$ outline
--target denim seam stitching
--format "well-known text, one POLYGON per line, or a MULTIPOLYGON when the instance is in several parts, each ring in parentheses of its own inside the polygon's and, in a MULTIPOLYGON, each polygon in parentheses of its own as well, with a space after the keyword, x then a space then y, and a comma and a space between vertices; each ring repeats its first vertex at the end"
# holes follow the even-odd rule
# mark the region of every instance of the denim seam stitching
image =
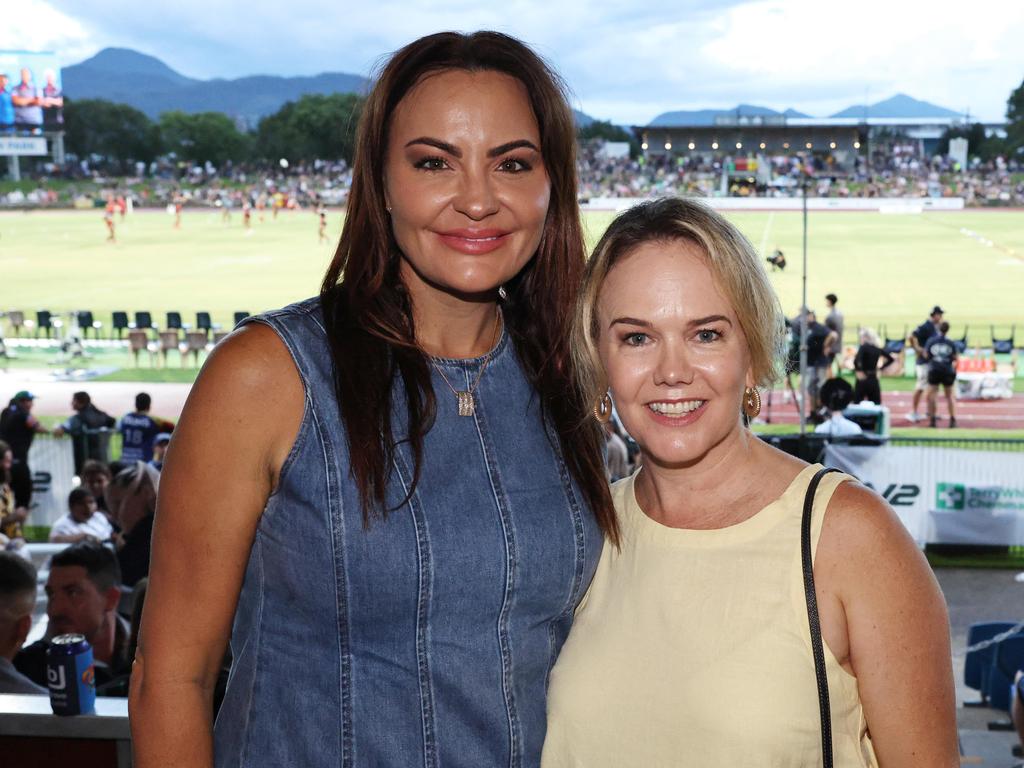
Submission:
POLYGON ((260 673, 261 659, 264 648, 262 641, 263 628, 262 624, 265 595, 265 578, 262 553, 262 547, 259 541, 259 534, 257 530, 257 539, 254 543, 258 576, 258 582, 260 586, 256 620, 254 624, 256 628, 256 647, 253 678, 252 686, 249 691, 248 705, 245 709, 242 731, 245 735, 245 740, 241 755, 242 759, 240 765, 245 765, 249 763, 248 757, 252 747, 252 734, 249 727, 253 706, 253 702, 258 700, 257 691, 261 677, 260 673))
MULTIPOLYGON (((501 523, 506 552, 506 576, 503 598, 496 628, 502 663, 502 686, 509 729, 509 767, 513 768, 521 764, 519 729, 520 725, 511 682, 512 669, 511 644, 508 627, 513 597, 512 587, 515 579, 516 564, 515 553, 516 545, 507 503, 500 477, 500 473, 489 440, 489 435, 482 411, 479 407, 473 414, 487 469, 488 478, 501 523)), ((469 369, 465 369, 466 385, 470 384, 469 369)))
MULTIPOLYGON (((416 652, 421 714, 421 732, 423 740, 423 763, 426 768, 436 767, 438 757, 436 739, 435 710, 429 652, 430 638, 429 609, 432 593, 433 561, 431 555, 425 519, 416 493, 409 500, 410 513, 416 535, 418 576, 416 631, 416 652)), ((396 451, 393 465, 404 492, 408 495, 409 485, 405 476, 408 472, 401 453, 396 451)))
POLYGON ((348 584, 344 551, 344 515, 340 496, 335 490, 336 480, 332 466, 333 455, 315 407, 313 413, 313 422, 320 441, 324 463, 327 495, 328 514, 330 523, 332 558, 335 572, 334 576, 336 619, 338 629, 339 695, 341 707, 341 766, 354 766, 354 743, 352 719, 353 677, 351 666, 351 656, 348 609, 348 584))

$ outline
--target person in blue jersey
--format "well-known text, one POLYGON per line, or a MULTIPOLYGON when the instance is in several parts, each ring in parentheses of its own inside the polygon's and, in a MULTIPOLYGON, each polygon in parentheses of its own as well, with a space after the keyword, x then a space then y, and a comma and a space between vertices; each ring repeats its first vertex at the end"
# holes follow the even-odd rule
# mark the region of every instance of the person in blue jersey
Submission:
POLYGON ((569 327, 586 260, 577 197, 574 120, 556 74, 526 45, 502 33, 448 33, 424 36, 396 52, 377 75, 361 113, 344 229, 318 297, 247 319, 211 353, 192 390, 165 460, 156 512, 150 577, 129 701, 136 768, 235 766, 448 766, 538 766, 545 733, 548 678, 596 566, 603 534, 618 540, 598 426, 573 381, 569 327), (211 729, 213 692, 229 638, 233 667, 215 727, 211 729))
POLYGON ((120 460, 124 462, 142 461, 147 463, 153 460, 153 449, 154 441, 158 434, 169 430, 172 425, 165 421, 155 419, 149 414, 152 404, 151 395, 142 391, 135 397, 135 410, 122 416, 118 424, 118 430, 122 436, 122 451, 120 460))
POLYGON ((0 133, 8 133, 13 131, 15 119, 14 118, 14 109, 11 90, 9 84, 9 76, 5 73, 0 73, 0 133))
POLYGON ((928 408, 929 426, 937 427, 937 402, 938 388, 942 386, 947 403, 950 429, 956 427, 955 400, 952 392, 956 379, 956 364, 958 357, 957 345, 947 337, 949 323, 943 320, 938 326, 936 335, 929 338, 923 349, 928 368, 927 380, 928 388, 928 408))

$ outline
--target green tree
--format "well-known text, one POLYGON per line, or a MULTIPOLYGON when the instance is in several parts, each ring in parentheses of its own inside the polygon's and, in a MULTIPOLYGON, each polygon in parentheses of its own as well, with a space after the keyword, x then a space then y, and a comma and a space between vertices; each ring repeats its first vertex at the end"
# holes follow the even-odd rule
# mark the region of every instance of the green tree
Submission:
POLYGON ((116 166, 119 172, 124 173, 136 162, 150 162, 160 154, 162 148, 159 131, 154 123, 141 112, 129 106, 98 99, 71 100, 66 98, 64 107, 66 132, 65 142, 67 151, 81 158, 98 155, 103 157, 116 166))
POLYGON ((265 159, 274 160, 281 158, 304 161, 319 159, 327 160, 342 159, 352 163, 355 146, 355 130, 365 99, 355 94, 309 94, 287 103, 275 113, 261 120, 256 131, 256 154, 265 159))
POLYGON ((628 142, 630 146, 630 156, 636 158, 640 153, 639 143, 634 135, 623 128, 613 124, 609 121, 594 120, 589 125, 578 127, 577 132, 578 138, 582 141, 597 139, 618 142, 628 142))
POLYGON ((1007 131, 1006 146, 1008 151, 1019 153, 1024 149, 1024 80, 1021 85, 1012 91, 1008 99, 1006 116, 1007 122, 1007 131))
POLYGON ((179 111, 161 113, 159 127, 165 151, 175 153, 180 159, 199 164, 208 162, 219 166, 227 161, 238 161, 247 158, 251 145, 250 135, 241 132, 227 115, 217 112, 206 112, 191 114, 179 111))

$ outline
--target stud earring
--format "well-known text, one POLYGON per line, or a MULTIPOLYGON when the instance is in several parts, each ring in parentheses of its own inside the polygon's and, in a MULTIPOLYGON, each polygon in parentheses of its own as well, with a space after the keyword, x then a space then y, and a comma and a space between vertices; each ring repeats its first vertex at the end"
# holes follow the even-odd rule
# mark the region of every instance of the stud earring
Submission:
POLYGON ((593 407, 593 413, 594 417, 599 423, 604 424, 608 422, 611 418, 613 405, 609 394, 606 392, 593 407))
POLYGON ((761 409, 761 397, 759 391, 753 387, 747 387, 744 391, 744 396, 743 409, 748 418, 752 420, 757 417, 761 409))

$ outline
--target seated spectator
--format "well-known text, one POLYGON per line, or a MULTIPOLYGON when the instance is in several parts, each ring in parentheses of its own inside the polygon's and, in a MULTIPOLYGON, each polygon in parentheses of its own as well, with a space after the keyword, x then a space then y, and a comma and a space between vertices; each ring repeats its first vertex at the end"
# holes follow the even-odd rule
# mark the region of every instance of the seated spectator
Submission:
POLYGON ((59 436, 66 434, 73 438, 75 473, 80 475, 85 461, 91 459, 102 461, 107 460, 107 444, 99 430, 113 428, 116 423, 115 419, 92 404, 90 395, 85 391, 74 392, 70 406, 76 412, 63 423, 54 429, 54 435, 59 436))
POLYGON ((124 585, 132 586, 149 573, 150 547, 160 472, 150 465, 142 462, 136 462, 118 473, 106 491, 106 498, 112 519, 121 527, 121 534, 114 538, 117 543, 117 556, 124 585))
POLYGON ((25 640, 32 626, 32 615, 36 599, 36 571, 32 563, 10 552, 0 552, 0 694, 46 694, 48 690, 17 671, 12 662, 25 640))
POLYGON ((154 439, 159 433, 168 431, 174 427, 170 422, 154 419, 149 413, 151 406, 151 398, 149 394, 142 392, 135 397, 135 411, 124 415, 119 422, 118 429, 122 436, 122 446, 121 461, 126 462, 140 461, 149 462, 153 459, 153 451, 154 439))
POLYGON ((158 470, 162 470, 163 460, 171 439, 171 433, 159 433, 153 441, 152 452, 152 459, 147 463, 158 470))
POLYGON ((50 638, 69 633, 83 634, 92 647, 95 664, 95 680, 98 688, 121 676, 129 674, 131 661, 128 657, 129 627, 116 611, 121 595, 121 576, 116 557, 107 547, 89 542, 83 542, 69 547, 53 556, 46 588, 49 623, 46 638, 22 649, 14 658, 14 665, 23 674, 41 686, 46 684, 46 652, 50 644, 50 638))
POLYGON ((111 539, 113 532, 112 527, 105 514, 97 512, 97 503, 92 493, 84 488, 75 488, 70 493, 68 499, 68 512, 54 523, 50 531, 49 540, 54 543, 76 543, 86 541, 101 543, 111 539))
POLYGON ((105 497, 105 491, 113 477, 110 466, 101 461, 87 460, 82 466, 81 477, 82 485, 92 493, 100 511, 107 513, 105 497))
POLYGON ((14 492, 11 486, 11 474, 13 463, 13 452, 7 443, 0 441, 0 538, 0 549, 23 550, 25 543, 23 528, 23 524, 27 517, 27 510, 23 507, 17 505, 14 492))
POLYGON ((820 388, 820 395, 822 402, 828 413, 828 418, 814 429, 815 434, 821 434, 836 437, 847 437, 863 435, 861 426, 843 416, 843 411, 851 404, 853 397, 853 389, 849 383, 840 378, 833 378, 826 381, 820 388))

